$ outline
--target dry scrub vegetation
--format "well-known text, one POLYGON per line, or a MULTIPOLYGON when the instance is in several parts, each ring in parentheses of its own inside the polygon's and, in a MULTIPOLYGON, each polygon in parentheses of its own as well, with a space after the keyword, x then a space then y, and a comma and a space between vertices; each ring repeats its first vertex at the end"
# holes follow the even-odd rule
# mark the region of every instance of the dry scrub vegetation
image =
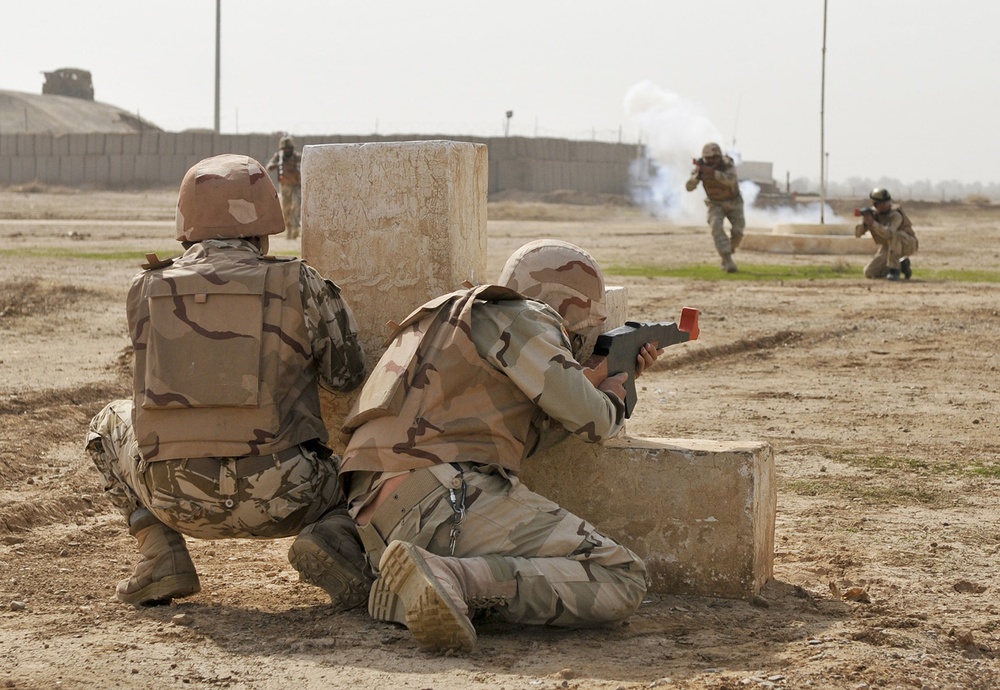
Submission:
MULTIPOLYGON (((102 494, 101 482, 81 449, 87 422, 108 399, 128 394, 130 355, 124 322, 124 295, 142 250, 172 251, 173 190, 128 193, 0 190, 0 669, 0 687, 13 688, 330 688, 538 689, 576 688, 990 688, 1000 686, 1000 584, 998 379, 1000 318, 995 284, 926 279, 927 270, 1000 272, 1000 216, 990 204, 907 204, 921 237, 913 281, 897 284, 862 279, 863 258, 740 254, 742 264, 837 264, 857 277, 753 282, 610 276, 629 288, 631 309, 637 318, 673 320, 683 305, 702 309, 701 340, 671 349, 640 383, 638 412, 629 425, 630 435, 767 441, 776 451, 778 506, 774 579, 754 602, 651 595, 627 623, 606 629, 565 632, 482 621, 479 648, 468 657, 439 657, 420 652, 404 629, 371 621, 363 611, 332 614, 320 590, 300 583, 285 559, 288 542, 190 541, 203 592, 169 607, 134 610, 115 601, 114 585, 137 561, 133 540, 102 494)), ((489 265, 493 276, 511 250, 527 240, 548 235, 581 244, 607 266, 715 264, 707 229, 660 223, 627 206, 500 198, 490 204, 489 265)), ((279 236, 275 250, 294 254, 298 246, 279 236)), ((857 200, 843 200, 838 211, 848 213, 857 200)))

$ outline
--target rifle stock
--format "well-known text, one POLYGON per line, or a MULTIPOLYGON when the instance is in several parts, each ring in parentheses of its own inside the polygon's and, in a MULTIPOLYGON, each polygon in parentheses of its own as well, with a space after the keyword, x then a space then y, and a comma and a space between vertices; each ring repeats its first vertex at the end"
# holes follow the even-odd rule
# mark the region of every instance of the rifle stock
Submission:
POLYGON ((697 339, 699 334, 698 317, 699 313, 697 309, 686 307, 682 309, 680 323, 670 322, 628 322, 623 326, 599 335, 594 348, 594 354, 606 357, 608 366, 608 375, 612 376, 622 372, 629 373, 626 382, 625 416, 630 417, 637 400, 635 378, 637 357, 644 344, 653 343, 659 348, 697 339))

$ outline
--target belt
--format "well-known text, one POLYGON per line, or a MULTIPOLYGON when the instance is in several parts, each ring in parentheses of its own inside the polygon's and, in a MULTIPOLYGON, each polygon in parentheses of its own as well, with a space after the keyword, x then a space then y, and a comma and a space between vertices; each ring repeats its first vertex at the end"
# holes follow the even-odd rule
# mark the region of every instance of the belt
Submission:
POLYGON ((288 448, 273 454, 235 457, 219 457, 191 458, 174 461, 182 464, 185 469, 208 477, 215 478, 219 477, 219 468, 221 463, 230 460, 235 460, 236 474, 237 479, 254 475, 300 455, 302 451, 299 445, 294 445, 288 448))
POLYGON ((442 484, 427 468, 414 471, 403 483, 399 485, 394 493, 385 498, 372 514, 369 525, 373 527, 384 540, 403 518, 407 512, 436 489, 442 488, 442 484))

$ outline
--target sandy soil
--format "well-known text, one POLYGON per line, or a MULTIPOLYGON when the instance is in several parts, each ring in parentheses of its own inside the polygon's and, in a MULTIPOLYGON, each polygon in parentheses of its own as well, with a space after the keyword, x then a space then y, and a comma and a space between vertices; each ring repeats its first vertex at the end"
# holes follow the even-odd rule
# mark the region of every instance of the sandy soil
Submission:
MULTIPOLYGON (((363 611, 332 614, 321 590, 299 583, 285 556, 289 542, 189 541, 202 578, 202 593, 172 606, 135 610, 114 600, 114 585, 137 561, 133 540, 102 494, 100 479, 81 448, 87 421, 108 399, 128 394, 130 358, 124 323, 124 298, 135 258, 100 258, 95 253, 155 250, 169 255, 174 192, 29 194, 0 190, 0 619, 0 688, 319 688, 549 689, 562 688, 988 688, 1000 686, 1000 573, 997 375, 1000 322, 996 285, 929 281, 920 272, 929 268, 1000 270, 1000 215, 994 207, 908 205, 922 238, 913 281, 897 284, 860 278, 864 258, 738 254, 740 264, 831 263, 853 270, 860 277, 830 281, 748 282, 610 278, 628 286, 636 317, 673 320, 683 305, 702 309, 701 340, 671 349, 640 383, 640 406, 628 429, 631 435, 768 441, 775 449, 779 486, 774 579, 754 602, 651 595, 627 623, 601 630, 563 631, 481 622, 479 648, 467 657, 438 657, 419 651, 405 629, 371 621, 363 611)), ((569 239, 592 251, 604 265, 715 263, 706 228, 665 225, 622 206, 539 205, 508 200, 490 206, 490 266, 494 276, 511 249, 540 235, 569 239)), ((277 251, 296 252, 293 242, 278 237, 277 251)))

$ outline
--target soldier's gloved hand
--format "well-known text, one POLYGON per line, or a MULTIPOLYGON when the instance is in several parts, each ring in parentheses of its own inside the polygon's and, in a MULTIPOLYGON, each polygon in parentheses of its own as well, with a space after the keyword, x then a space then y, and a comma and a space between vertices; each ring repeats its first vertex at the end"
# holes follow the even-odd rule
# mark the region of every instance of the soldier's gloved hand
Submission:
POLYGON ((637 360, 635 377, 638 379, 646 368, 652 365, 660 355, 664 352, 664 348, 657 348, 651 343, 645 343, 637 356, 637 360))

